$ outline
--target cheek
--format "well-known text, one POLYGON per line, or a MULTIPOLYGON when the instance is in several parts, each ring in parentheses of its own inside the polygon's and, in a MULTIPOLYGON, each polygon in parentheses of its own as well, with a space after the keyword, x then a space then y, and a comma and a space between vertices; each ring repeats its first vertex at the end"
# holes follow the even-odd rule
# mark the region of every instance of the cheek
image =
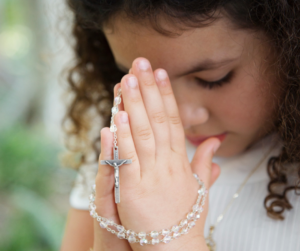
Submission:
POLYGON ((267 125, 266 121, 270 121, 273 108, 270 101, 272 96, 269 88, 266 88, 269 84, 255 81, 252 77, 247 78, 245 77, 239 81, 232 82, 223 92, 221 90, 215 100, 218 100, 215 113, 221 123, 229 130, 242 133, 251 133, 267 125))

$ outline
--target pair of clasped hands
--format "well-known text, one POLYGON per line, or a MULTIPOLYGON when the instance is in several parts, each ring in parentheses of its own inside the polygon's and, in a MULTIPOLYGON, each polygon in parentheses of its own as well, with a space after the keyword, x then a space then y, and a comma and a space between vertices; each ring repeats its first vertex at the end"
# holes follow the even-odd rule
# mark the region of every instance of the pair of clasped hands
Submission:
MULTIPOLYGON (((119 111, 115 116, 114 120, 117 127, 117 142, 119 153, 119 159, 132 159, 132 163, 120 166, 119 172, 120 180, 120 203, 115 204, 114 195, 114 168, 108 165, 101 165, 100 160, 113 159, 113 134, 107 126, 101 130, 101 153, 99 159, 99 166, 96 178, 96 195, 95 204, 99 215, 112 220, 128 229, 132 230, 136 233, 143 231, 147 233, 164 229, 171 229, 173 225, 178 225, 181 220, 186 218, 186 214, 191 211, 197 200, 199 185, 192 173, 196 173, 204 183, 207 190, 214 183, 220 172, 219 166, 212 162, 212 157, 220 145, 219 139, 211 137, 198 146, 193 159, 190 164, 187 156, 184 131, 179 112, 167 72, 160 68, 153 71, 150 63, 146 58, 140 57, 134 60, 130 70, 114 88, 115 98, 120 87, 122 91, 122 101, 119 107, 119 111)), ((208 209, 208 195, 201 216, 196 222, 196 224, 187 234, 182 235, 168 243, 161 243, 153 245, 141 245, 137 243, 130 243, 125 239, 120 239, 115 235, 100 227, 98 222, 94 218, 94 251, 114 250, 118 251, 157 250, 188 250, 207 251, 204 235, 204 227, 208 209)))

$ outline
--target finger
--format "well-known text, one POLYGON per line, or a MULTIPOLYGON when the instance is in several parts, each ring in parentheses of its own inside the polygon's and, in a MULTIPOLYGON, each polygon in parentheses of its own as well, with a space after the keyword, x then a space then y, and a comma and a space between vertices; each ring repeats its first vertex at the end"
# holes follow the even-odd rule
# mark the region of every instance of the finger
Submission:
POLYGON ((132 68, 133 73, 137 76, 140 87, 140 89, 145 107, 152 129, 154 135, 156 150, 156 156, 161 157, 165 159, 169 153, 170 147, 170 138, 169 125, 168 118, 166 113, 164 104, 153 73, 150 62, 145 58, 139 57, 133 61, 132 68))
MULTIPOLYGON (((120 186, 125 188, 135 187, 140 181, 141 176, 139 160, 136 151, 129 124, 128 115, 126 111, 121 111, 116 114, 115 119, 115 123, 117 127, 117 137, 119 153, 119 159, 131 159, 132 163, 130 164, 125 164, 119 167, 120 179, 120 186)), ((122 187, 120 192, 122 193, 122 187)))
POLYGON ((170 135, 170 146, 173 151, 181 154, 186 152, 185 143, 185 138, 184 131, 176 101, 169 78, 167 72, 163 69, 156 69, 154 73, 158 84, 159 90, 161 94, 164 105, 167 115, 169 121, 170 135))
POLYGON ((214 137, 213 137, 206 140, 198 146, 195 153, 191 163, 191 166, 194 173, 198 174, 199 178, 204 182, 206 188, 209 189, 211 184, 212 168, 212 159, 214 154, 216 150, 220 145, 221 144, 220 140, 214 137))
POLYGON ((113 145, 113 135, 108 127, 102 128, 100 133, 101 147, 101 153, 99 157, 99 161, 98 170, 95 181, 96 187, 96 197, 95 202, 96 208, 96 212, 103 217, 119 221, 118 216, 117 210, 114 197, 114 168, 108 165, 104 165, 100 164, 100 160, 109 160, 113 159, 113 151, 112 153, 113 145))
POLYGON ((131 132, 135 147, 139 160, 141 167, 141 172, 146 171, 147 167, 155 167, 155 142, 153 133, 146 110, 144 104, 139 88, 139 85, 136 76, 131 74, 123 76, 121 83, 122 94, 124 105, 124 109, 127 113, 129 117, 130 125, 131 132))

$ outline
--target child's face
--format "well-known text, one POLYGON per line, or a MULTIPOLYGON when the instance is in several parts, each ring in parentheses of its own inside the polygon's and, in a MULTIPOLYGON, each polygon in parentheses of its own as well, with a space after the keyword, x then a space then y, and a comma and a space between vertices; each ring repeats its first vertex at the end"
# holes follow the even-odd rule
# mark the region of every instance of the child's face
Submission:
POLYGON ((223 19, 208 27, 193 29, 186 31, 180 36, 171 38, 158 33, 148 26, 143 26, 119 19, 114 19, 114 32, 108 27, 104 30, 115 59, 121 70, 127 73, 134 59, 138 57, 145 57, 150 61, 153 71, 158 68, 162 68, 166 70, 169 76, 180 113, 186 136, 193 137, 217 135, 227 133, 215 155, 226 157, 240 153, 271 129, 276 107, 275 98, 279 95, 278 88, 270 75, 260 76, 263 70, 262 61, 270 60, 266 57, 267 46, 262 44, 262 35, 255 34, 244 30, 232 30, 223 19), (218 81, 231 72, 233 73, 231 78, 221 86, 214 85, 211 90, 202 84, 197 78, 210 82, 218 81), (207 61, 214 61, 218 64, 214 66, 207 61), (224 59, 228 62, 221 63, 224 59))

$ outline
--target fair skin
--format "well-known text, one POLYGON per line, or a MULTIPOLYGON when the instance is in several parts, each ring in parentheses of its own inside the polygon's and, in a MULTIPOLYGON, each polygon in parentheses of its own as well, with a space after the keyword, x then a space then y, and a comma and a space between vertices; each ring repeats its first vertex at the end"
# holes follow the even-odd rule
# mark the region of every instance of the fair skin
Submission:
MULTIPOLYGON (((96 180, 97 190, 96 204, 98 213, 136 231, 160 229, 172 226, 188 212, 195 201, 197 184, 191 174, 196 173, 203 179, 209 189, 219 174, 219 167, 210 161, 213 155, 212 148, 220 142, 214 137, 203 142, 197 149, 193 161, 189 164, 184 152, 184 136, 200 135, 205 136, 227 133, 226 137, 217 150, 215 156, 229 157, 241 153, 271 130, 275 108, 274 95, 279 94, 272 83, 271 77, 261 76, 263 61, 267 60, 266 51, 261 35, 240 30, 234 30, 229 27, 227 22, 223 19, 207 27, 185 31, 179 37, 173 38, 163 36, 150 28, 121 19, 115 18, 113 32, 109 27, 105 27, 104 31, 116 61, 123 72, 131 68, 131 73, 124 76, 120 84, 116 85, 114 91, 121 86, 123 101, 115 118, 118 130, 119 157, 134 159, 133 164, 121 166, 120 171, 120 184, 122 184, 121 203, 115 206, 113 194, 113 168, 100 164, 96 180), (206 59, 210 59, 219 62, 226 59, 233 60, 212 69, 208 69, 182 75, 206 59), (196 82, 195 77, 211 82, 219 80, 232 71, 233 76, 228 83, 208 89, 196 82), (152 117, 155 111, 163 111, 167 119, 165 123, 159 123, 152 117), (130 77, 135 77, 138 83, 137 89, 128 89, 126 83, 130 77), (144 60, 152 65, 148 70, 141 70, 138 65, 144 60), (137 133, 140 126, 151 128, 146 136, 142 133, 137 133), (122 114, 128 114, 129 123, 121 123, 122 114), (165 72, 168 76, 162 80, 157 79, 165 72), (161 192, 164 191, 168 198, 167 203, 161 192), (173 123, 176 119, 177 114, 181 123, 173 123), (139 124, 148 120, 148 124, 139 124), (142 205, 156 205, 151 207, 142 205), (160 170, 159 175, 155 170, 160 170)), ((190 233, 166 244, 142 246, 135 244, 130 246, 127 241, 121 240, 100 227, 94 220, 94 240, 88 238, 86 248, 94 246, 94 250, 181 250, 202 250, 207 250, 204 240, 203 232, 208 206, 208 201, 200 219, 190 233)), ((113 137, 108 127, 101 130, 101 154, 99 159, 111 159, 113 137)), ((86 218, 91 223, 92 219, 88 214, 86 218)), ((62 251, 72 250, 66 248, 62 251)))

